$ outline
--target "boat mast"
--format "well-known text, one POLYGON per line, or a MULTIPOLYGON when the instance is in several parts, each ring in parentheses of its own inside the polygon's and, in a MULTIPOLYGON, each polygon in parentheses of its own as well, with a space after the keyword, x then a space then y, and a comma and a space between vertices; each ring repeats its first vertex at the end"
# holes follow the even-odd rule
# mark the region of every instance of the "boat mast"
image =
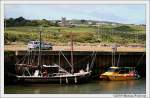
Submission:
POLYGON ((117 46, 118 45, 114 44, 112 46, 112 66, 116 66, 115 63, 115 53, 117 50, 117 46))
POLYGON ((39 50, 38 63, 38 68, 41 69, 41 36, 42 26, 40 29, 39 35, 40 43, 39 50))
POLYGON ((74 73, 74 69, 73 56, 73 36, 71 31, 71 62, 72 68, 71 69, 71 73, 74 73))

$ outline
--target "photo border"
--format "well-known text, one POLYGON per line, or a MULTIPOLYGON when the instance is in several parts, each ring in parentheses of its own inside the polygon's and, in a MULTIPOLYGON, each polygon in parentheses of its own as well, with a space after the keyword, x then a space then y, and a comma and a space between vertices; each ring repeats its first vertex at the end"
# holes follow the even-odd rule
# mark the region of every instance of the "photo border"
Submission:
POLYGON ((57 1, 28 1, 30 0, 24 1, 19 1, 15 0, 17 1, 1 1, 1 14, 0 21, 1 19, 0 29, 1 27, 0 32, 1 32, 0 35, 1 38, 0 39, 1 44, 0 47, 0 55, 1 55, 0 59, 1 59, 0 63, 1 67, 0 65, 1 76, 0 80, 1 86, 0 84, 1 90, 1 94, 0 92, 1 97, 5 98, 12 97, 18 98, 19 97, 38 97, 36 98, 47 97, 51 98, 57 97, 68 98, 85 97, 89 98, 94 97, 92 98, 100 97, 104 98, 119 97, 125 97, 126 94, 8 94, 4 94, 4 5, 7 4, 56 4, 60 5, 67 4, 75 4, 92 5, 97 4, 95 5, 102 4, 121 4, 144 4, 146 7, 146 39, 146 96, 145 95, 145 94, 127 94, 128 96, 133 97, 144 96, 147 98, 149 98, 150 97, 149 92, 150 91, 149 86, 150 86, 149 83, 150 82, 149 79, 150 78, 149 75, 150 74, 149 69, 150 69, 149 64, 149 57, 150 53, 149 51, 150 47, 149 38, 150 37, 149 32, 150 31, 149 20, 150 15, 149 14, 149 1, 61 1, 63 0, 57 1))

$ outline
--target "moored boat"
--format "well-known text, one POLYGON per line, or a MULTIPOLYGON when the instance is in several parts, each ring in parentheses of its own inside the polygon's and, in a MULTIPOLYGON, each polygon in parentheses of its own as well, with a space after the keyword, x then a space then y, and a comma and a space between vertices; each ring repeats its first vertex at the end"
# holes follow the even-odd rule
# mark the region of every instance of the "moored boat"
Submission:
POLYGON ((84 81, 88 79, 89 79, 90 75, 91 75, 91 71, 86 70, 88 71, 81 70, 78 72, 74 73, 70 73, 58 65, 56 64, 52 65, 43 65, 42 70, 43 71, 38 70, 35 66, 34 69, 32 69, 33 67, 33 65, 31 68, 18 65, 23 68, 20 69, 24 69, 24 72, 20 74, 22 74, 23 75, 19 75, 15 76, 17 77, 19 81, 28 82, 41 82, 58 83, 62 84, 60 83, 67 83, 65 84, 71 83, 75 83, 84 81), (32 73, 32 71, 28 71, 30 70, 35 70, 33 71, 35 73, 32 73))
POLYGON ((107 71, 101 74, 99 78, 102 80, 130 80, 139 79, 140 77, 140 76, 136 70, 135 71, 135 67, 118 67, 119 65, 120 54, 119 56, 117 64, 116 65, 115 58, 115 53, 117 50, 117 46, 115 43, 112 47, 112 67, 109 67, 107 71))
POLYGON ((108 70, 100 75, 100 79, 105 80, 133 80, 141 78, 140 77, 140 76, 136 70, 135 71, 135 67, 110 67, 108 70))
POLYGON ((49 82, 60 83, 60 84, 65 82, 66 84, 71 83, 69 82, 76 83, 86 81, 90 78, 91 74, 91 69, 94 63, 94 61, 96 57, 96 52, 93 52, 92 56, 93 56, 92 62, 89 64, 88 62, 84 64, 87 65, 85 68, 81 69, 77 72, 77 70, 75 73, 74 69, 73 52, 73 43, 72 32, 71 35, 71 53, 70 57, 71 61, 68 60, 65 56, 61 50, 59 53, 59 64, 55 64, 49 65, 51 64, 46 65, 41 63, 42 54, 41 45, 41 31, 40 34, 40 46, 39 48, 37 60, 35 60, 34 55, 30 56, 30 55, 35 53, 31 53, 35 51, 31 50, 28 50, 27 56, 26 54, 20 61, 16 63, 16 67, 17 75, 16 74, 17 79, 26 82, 49 82), (70 71, 62 67, 64 66, 60 64, 60 55, 62 55, 70 67, 70 71), (38 61, 37 64, 33 64, 33 61, 38 61), (28 62, 25 62, 26 61, 28 62))

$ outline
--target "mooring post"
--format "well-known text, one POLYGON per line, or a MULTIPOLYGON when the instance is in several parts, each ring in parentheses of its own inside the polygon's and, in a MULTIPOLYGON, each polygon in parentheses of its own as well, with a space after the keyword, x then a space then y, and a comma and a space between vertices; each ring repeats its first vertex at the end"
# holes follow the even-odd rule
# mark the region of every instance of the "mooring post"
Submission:
POLYGON ((77 83, 77 79, 75 75, 75 83, 77 83))
POLYGON ((17 52, 19 51, 15 51, 15 54, 17 57, 19 53, 17 52))
POLYGON ((66 76, 66 82, 68 85, 68 78, 66 76))
POLYGON ((60 78, 60 85, 62 83, 61 76, 60 78))

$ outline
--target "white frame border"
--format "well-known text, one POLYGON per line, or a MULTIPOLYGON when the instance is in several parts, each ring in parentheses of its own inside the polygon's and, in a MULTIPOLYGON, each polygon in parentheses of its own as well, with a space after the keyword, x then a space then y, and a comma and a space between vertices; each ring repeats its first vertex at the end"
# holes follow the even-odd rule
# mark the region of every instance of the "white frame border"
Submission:
MULTIPOLYGON (((1 37, 0 39, 1 43, 0 48, 1 60, 0 65, 4 65, 4 5, 7 4, 81 4, 85 5, 90 4, 90 5, 97 4, 145 4, 146 6, 146 98, 149 98, 150 96, 149 90, 150 92, 149 85, 149 73, 150 75, 149 68, 149 54, 150 56, 149 48, 150 50, 149 41, 150 41, 149 38, 150 37, 149 32, 150 30, 149 23, 150 25, 149 20, 149 1, 1 1, 1 18, 0 16, 1 22, 1 28, 0 32, 1 37)), ((1 66, 1 86, 1 97, 16 97, 14 98, 23 97, 53 97, 51 98, 58 97, 70 98, 73 97, 91 97, 102 97, 104 98, 116 97, 112 94, 4 94, 4 66, 1 66)), ((117 96, 119 94, 115 94, 117 98, 117 96)), ((134 95, 132 94, 127 94, 130 95, 134 95)), ((137 94, 140 95, 144 95, 142 94, 137 94)), ((123 96, 118 96, 121 97, 123 96)))

